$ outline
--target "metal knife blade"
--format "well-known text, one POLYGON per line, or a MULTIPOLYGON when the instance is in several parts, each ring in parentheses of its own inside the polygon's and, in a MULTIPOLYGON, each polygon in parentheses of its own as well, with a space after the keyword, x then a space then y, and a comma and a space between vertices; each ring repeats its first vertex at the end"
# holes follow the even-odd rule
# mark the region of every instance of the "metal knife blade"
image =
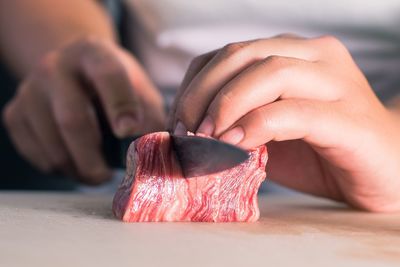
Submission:
POLYGON ((172 139, 173 148, 175 152, 183 173, 186 178, 201 176, 219 172, 233 167, 247 160, 249 157, 248 153, 244 150, 232 145, 214 139, 196 136, 182 135, 171 135, 172 139))
MULTIPOLYGON (((195 177, 219 172, 233 167, 247 160, 249 156, 247 152, 235 146, 214 139, 195 136, 181 136, 171 135, 172 140, 173 150, 181 167, 183 174, 187 178, 195 177)), ((108 148, 105 153, 108 164, 112 167, 117 168, 126 168, 126 154, 131 143, 136 139, 140 137, 140 135, 132 137, 118 140, 116 139, 108 145, 108 148), (113 145, 114 150, 111 149, 113 145)))

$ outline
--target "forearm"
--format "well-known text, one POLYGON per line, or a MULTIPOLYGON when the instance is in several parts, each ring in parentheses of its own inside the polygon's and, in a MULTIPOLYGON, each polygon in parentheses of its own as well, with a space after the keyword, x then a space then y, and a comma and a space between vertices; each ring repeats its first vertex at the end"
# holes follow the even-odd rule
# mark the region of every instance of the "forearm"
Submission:
POLYGON ((33 1, 19 0, 0 0, 0 55, 3 60, 18 77, 22 77, 34 67, 43 55, 50 51, 59 47, 68 42, 81 36, 92 35, 98 36, 109 39, 115 39, 115 33, 110 19, 98 1, 94 0, 37 0, 33 1))

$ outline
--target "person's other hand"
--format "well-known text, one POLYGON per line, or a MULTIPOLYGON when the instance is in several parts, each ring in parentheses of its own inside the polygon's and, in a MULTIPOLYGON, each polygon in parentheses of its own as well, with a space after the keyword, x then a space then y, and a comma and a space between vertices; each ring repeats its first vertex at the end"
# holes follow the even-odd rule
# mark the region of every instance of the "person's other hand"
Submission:
POLYGON ((283 185, 308 193, 346 202, 353 206, 366 210, 379 212, 400 210, 400 123, 393 113, 384 107, 374 94, 368 82, 354 62, 350 54, 341 42, 330 36, 308 39, 290 35, 284 35, 274 38, 229 44, 223 48, 196 58, 192 63, 183 82, 171 113, 169 127, 179 134, 188 130, 212 136, 247 149, 268 143, 270 158, 268 169, 270 178, 283 185))
POLYGON ((127 52, 114 43, 94 37, 87 37, 70 43, 61 49, 52 52, 45 56, 41 62, 21 83, 14 98, 6 105, 3 114, 3 119, 10 136, 18 151, 22 155, 35 166, 45 172, 56 170, 75 174, 80 177, 82 182, 93 184, 101 183, 110 177, 110 171, 101 152, 101 134, 95 110, 95 103, 99 103, 105 114, 108 122, 115 135, 120 138, 151 131, 163 129, 164 125, 164 114, 162 98, 149 79, 137 61, 127 52))

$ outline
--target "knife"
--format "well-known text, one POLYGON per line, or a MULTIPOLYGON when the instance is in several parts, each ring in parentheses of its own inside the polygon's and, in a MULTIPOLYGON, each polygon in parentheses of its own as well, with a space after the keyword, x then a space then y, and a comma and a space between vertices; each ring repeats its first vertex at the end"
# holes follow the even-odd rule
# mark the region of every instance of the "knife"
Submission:
POLYGON ((197 136, 179 135, 171 135, 172 141, 173 149, 180 164, 184 177, 188 178, 206 175, 215 173, 229 169, 247 160, 249 157, 248 153, 244 150, 232 145, 220 141, 215 139, 197 136))
MULTIPOLYGON (((171 134, 173 150, 182 170, 184 177, 188 178, 206 175, 216 173, 233 167, 247 160, 249 156, 246 151, 235 146, 219 141, 215 139, 196 136, 180 135, 175 135, 171 134)), ((129 138, 117 139, 109 126, 102 109, 97 108, 99 119, 100 128, 102 132, 102 141, 103 139, 102 149, 109 166, 115 168, 126 168, 126 154, 131 143, 142 135, 133 136, 129 138)))
MULTIPOLYGON (((196 136, 172 135, 171 133, 172 148, 180 165, 185 178, 201 176, 216 173, 233 167, 247 160, 249 156, 246 151, 235 146, 214 139, 196 136)), ((104 147, 106 157, 108 164, 115 168, 125 168, 126 164, 126 154, 131 143, 141 136, 133 136, 135 137, 118 140, 112 145, 116 148, 112 153, 110 150, 111 146, 109 143, 108 148, 104 147)))

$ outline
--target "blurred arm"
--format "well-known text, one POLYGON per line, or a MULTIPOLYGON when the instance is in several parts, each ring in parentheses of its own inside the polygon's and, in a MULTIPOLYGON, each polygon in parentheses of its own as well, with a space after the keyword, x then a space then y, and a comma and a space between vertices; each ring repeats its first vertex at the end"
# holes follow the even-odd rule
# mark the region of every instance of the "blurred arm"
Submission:
POLYGON ((111 21, 106 12, 98 1, 94 0, 36 0, 32 1, 20 0, 0 0, 0 56, 17 76, 21 78, 33 68, 44 54, 59 47, 72 40, 84 36, 91 35, 109 39, 115 40, 116 36, 111 21))

